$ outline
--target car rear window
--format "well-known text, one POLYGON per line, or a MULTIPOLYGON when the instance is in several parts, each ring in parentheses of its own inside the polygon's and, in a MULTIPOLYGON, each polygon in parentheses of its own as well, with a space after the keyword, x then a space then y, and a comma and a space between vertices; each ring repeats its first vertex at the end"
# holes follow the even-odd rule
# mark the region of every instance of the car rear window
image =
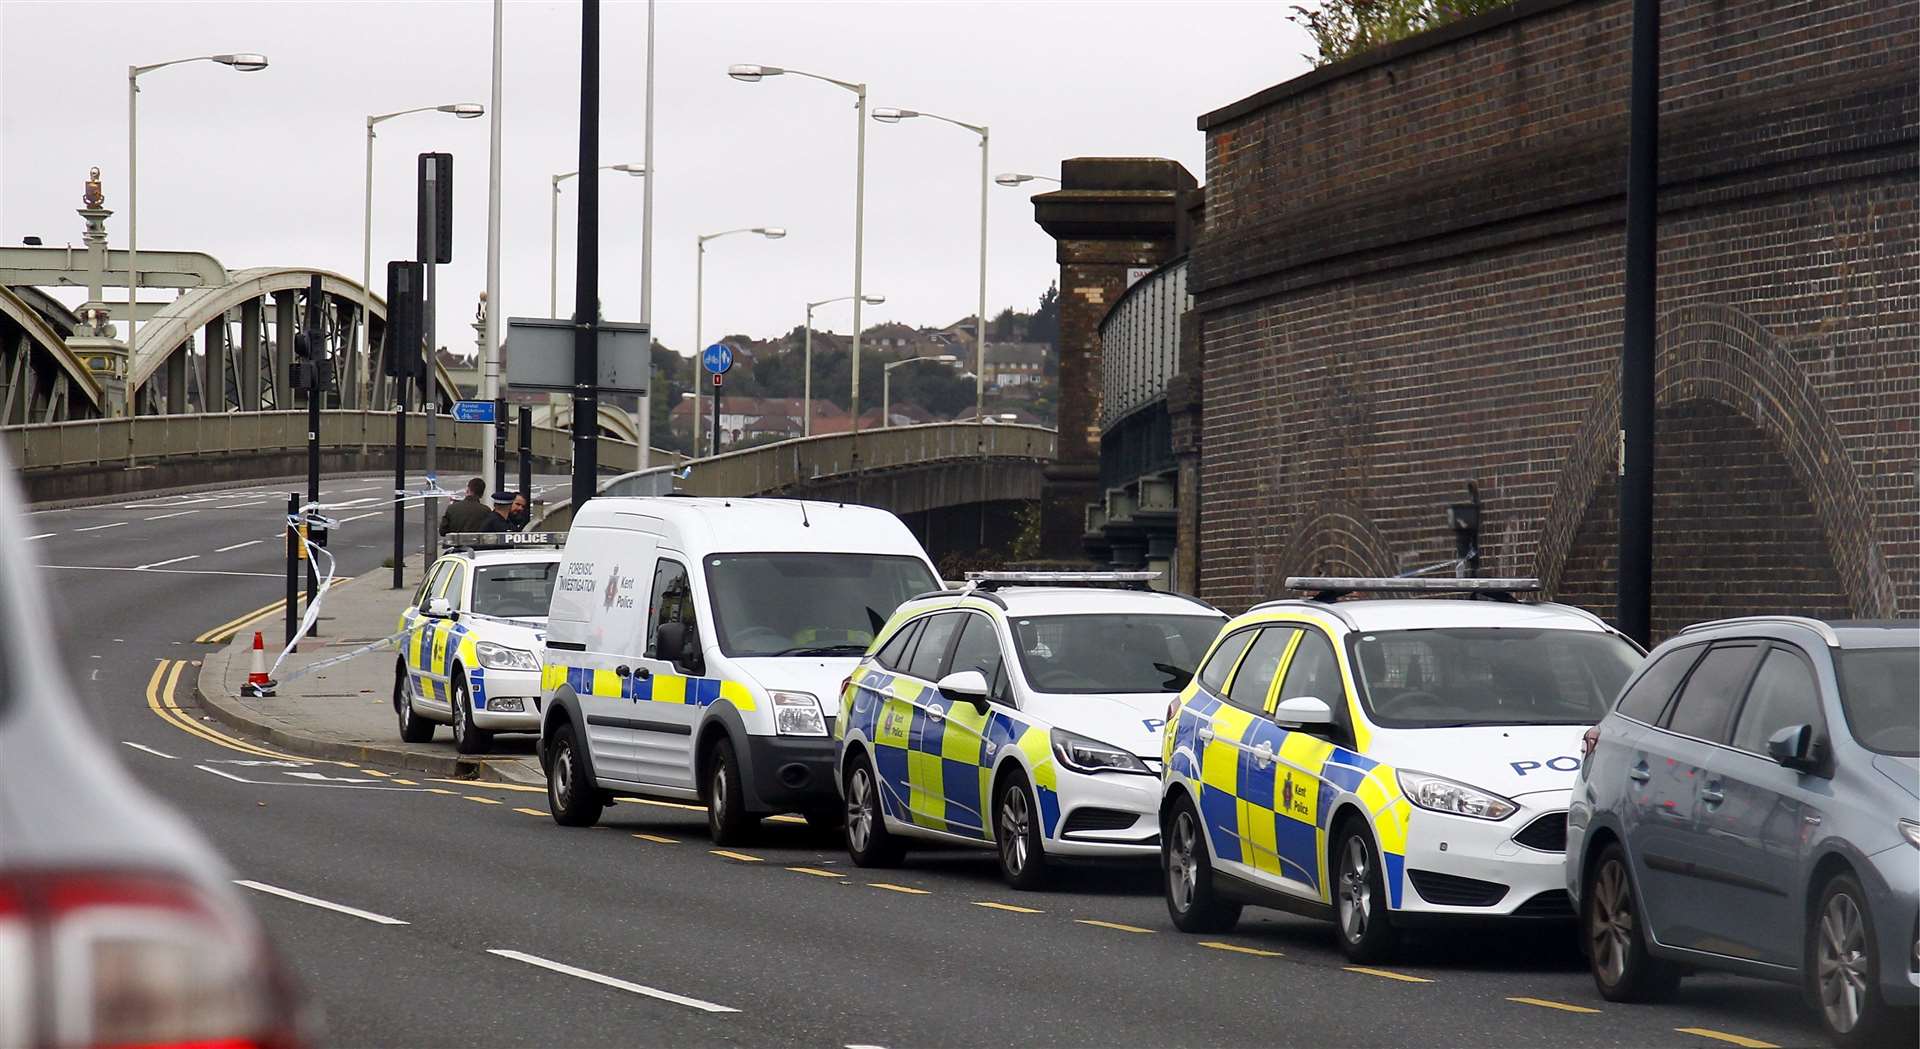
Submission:
POLYGON ((1889 648, 1842 651, 1836 654, 1843 712, 1854 739, 1863 746, 1878 753, 1902 756, 1920 756, 1920 708, 1915 697, 1920 694, 1920 647, 1889 648))

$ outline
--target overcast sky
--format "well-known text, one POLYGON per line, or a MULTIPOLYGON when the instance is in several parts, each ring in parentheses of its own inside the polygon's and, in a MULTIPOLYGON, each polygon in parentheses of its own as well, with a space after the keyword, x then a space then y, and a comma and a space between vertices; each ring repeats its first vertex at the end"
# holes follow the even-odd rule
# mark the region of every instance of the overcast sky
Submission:
MULTIPOLYGON (((745 84, 724 75, 728 63, 756 61, 870 84, 870 105, 918 109, 992 127, 991 169, 1056 174, 1064 156, 1125 155, 1173 157, 1201 177, 1203 144, 1195 116, 1305 71, 1306 35, 1285 19, 1290 4, 1261 2, 739 3, 682 1, 657 6, 655 336, 681 353, 693 346, 695 235, 739 226, 784 225, 784 241, 737 236, 708 244, 704 337, 777 334, 803 321, 804 301, 850 294, 855 130, 851 94, 794 76, 745 84)), ((254 74, 199 62, 143 75, 140 96, 141 247, 209 252, 229 268, 314 265, 359 278, 365 115, 425 105, 490 99, 490 2, 175 3, 0 2, 0 244, 38 234, 48 245, 79 243, 81 186, 90 165, 102 168, 113 248, 126 245, 126 67, 218 51, 262 51, 272 67, 254 74)), ((978 149, 970 133, 924 120, 868 127, 865 288, 888 298, 866 320, 945 324, 974 310, 978 243, 978 149)), ((507 315, 547 315, 549 176, 577 166, 580 6, 571 3, 508 2, 505 15, 502 285, 507 315)), ((440 343, 471 351, 473 309, 485 282, 488 121, 422 113, 381 124, 375 151, 374 289, 384 286, 384 261, 412 255, 414 154, 440 149, 456 156, 455 262, 440 269, 440 343)), ((603 4, 601 163, 643 160, 645 3, 603 4)), ((988 309, 1029 308, 1057 272, 1053 242, 1033 222, 1028 187, 992 187, 988 309)), ((602 173, 601 296, 609 320, 639 320, 641 180, 602 173)), ((576 193, 570 183, 561 200, 559 312, 571 311, 576 193)), ((819 327, 847 331, 845 304, 821 309, 819 327)))

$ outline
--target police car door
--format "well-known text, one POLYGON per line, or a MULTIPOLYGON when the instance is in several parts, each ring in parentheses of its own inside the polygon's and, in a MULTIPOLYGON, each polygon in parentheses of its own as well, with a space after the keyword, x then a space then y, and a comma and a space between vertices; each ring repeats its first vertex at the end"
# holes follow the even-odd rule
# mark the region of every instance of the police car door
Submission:
POLYGON ((1337 739, 1344 740, 1347 704, 1345 691, 1331 641, 1319 629, 1305 625, 1291 642, 1279 679, 1268 701, 1267 711, 1270 718, 1280 701, 1305 697, 1320 699, 1335 713, 1334 725, 1306 727, 1263 720, 1259 729, 1261 741, 1272 738, 1279 784, 1267 797, 1272 817, 1272 840, 1276 867, 1269 873, 1292 893, 1327 902, 1324 841, 1327 815, 1334 794, 1325 788, 1323 772, 1337 739))
POLYGON ((875 750, 882 787, 903 811, 904 821, 936 831, 947 831, 941 759, 928 743, 944 738, 946 702, 935 689, 966 613, 950 612, 927 617, 905 666, 891 684, 886 707, 882 712, 875 750))
POLYGON ((426 616, 427 607, 444 582, 451 565, 451 559, 442 559, 434 564, 423 581, 416 598, 416 603, 409 611, 407 618, 407 636, 402 640, 404 659, 413 695, 423 700, 430 700, 432 683, 424 674, 431 658, 434 633, 437 621, 426 616))
MULTIPOLYGON (((422 647, 427 660, 421 674, 433 686, 432 701, 451 710, 450 670, 457 653, 458 639, 465 630, 452 618, 437 619, 428 617, 432 632, 431 641, 422 647)), ((436 589, 434 596, 446 601, 454 616, 458 614, 468 570, 465 560, 453 560, 436 589)))
POLYGON ((1287 624, 1261 627, 1227 683, 1225 701, 1203 720, 1196 733, 1201 746, 1201 816, 1215 856, 1225 870, 1253 881, 1272 881, 1278 874, 1272 799, 1277 786, 1278 734, 1264 712, 1277 673, 1298 629, 1287 624))
POLYGON ((1009 705, 1009 694, 1001 640, 993 618, 979 611, 963 614, 963 623, 943 675, 977 670, 987 682, 989 703, 985 710, 968 700, 930 694, 927 700, 927 723, 916 750, 926 754, 929 767, 937 759, 940 768, 944 819, 949 832, 983 840, 990 836, 984 816, 992 759, 985 740, 992 704, 1009 705))

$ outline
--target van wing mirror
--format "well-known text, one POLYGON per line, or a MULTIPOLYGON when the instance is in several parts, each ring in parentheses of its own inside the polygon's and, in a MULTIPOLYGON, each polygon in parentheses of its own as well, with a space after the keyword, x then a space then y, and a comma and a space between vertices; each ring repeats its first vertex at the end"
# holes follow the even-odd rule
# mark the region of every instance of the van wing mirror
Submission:
POLYGON ((1332 725, 1334 719, 1331 707, 1323 700, 1308 695, 1284 700, 1276 707, 1273 717, 1274 721, 1282 726, 1313 727, 1332 725))
POLYGON ((1805 772, 1817 767, 1812 725, 1803 723, 1783 727, 1770 737, 1767 744, 1767 755, 1782 766, 1805 772))
POLYGON ((661 623, 656 632, 656 658, 669 661, 683 668, 696 671, 703 669, 704 663, 700 649, 697 630, 682 622, 661 623))
POLYGON ((939 693, 950 700, 968 702, 984 713, 988 705, 989 684, 979 670, 964 670, 948 674, 936 683, 936 688, 939 693))

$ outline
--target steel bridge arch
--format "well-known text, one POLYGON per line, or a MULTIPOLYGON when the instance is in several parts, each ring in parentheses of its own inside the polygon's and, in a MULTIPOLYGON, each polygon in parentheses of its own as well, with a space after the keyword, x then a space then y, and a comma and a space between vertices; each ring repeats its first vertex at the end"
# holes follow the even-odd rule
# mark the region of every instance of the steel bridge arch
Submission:
MULTIPOLYGON (((627 412, 602 402, 598 407, 599 428, 601 432, 637 445, 640 438, 638 427, 627 412)), ((532 415, 535 425, 572 430, 573 408, 569 403, 558 406, 548 405, 534 406, 532 415)))
POLYGON ((0 347, 0 426, 93 417, 104 415, 105 390, 80 357, 73 352, 60 330, 14 288, 0 286, 0 347), (41 390, 45 390, 45 410, 39 419, 32 417, 41 390), (43 388, 38 377, 51 374, 43 388))

